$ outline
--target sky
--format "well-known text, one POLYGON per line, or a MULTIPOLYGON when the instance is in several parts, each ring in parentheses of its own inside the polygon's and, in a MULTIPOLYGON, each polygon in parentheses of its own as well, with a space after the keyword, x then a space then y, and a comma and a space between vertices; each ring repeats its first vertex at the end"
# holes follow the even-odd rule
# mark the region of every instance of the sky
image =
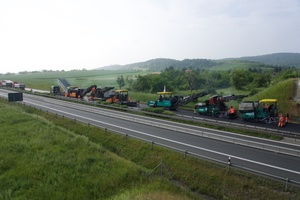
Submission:
POLYGON ((283 52, 300 53, 300 0, 25 0, 0 0, 0 73, 27 71, 54 70, 92 69, 115 64, 123 65, 158 58, 169 58, 178 60, 199 58, 210 59, 217 59, 260 55, 283 52))

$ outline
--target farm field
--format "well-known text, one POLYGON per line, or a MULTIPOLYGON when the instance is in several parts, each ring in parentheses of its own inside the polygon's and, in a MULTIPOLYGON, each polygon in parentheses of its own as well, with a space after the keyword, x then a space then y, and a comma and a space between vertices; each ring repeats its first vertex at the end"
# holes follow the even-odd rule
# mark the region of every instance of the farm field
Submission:
POLYGON ((84 88, 88 87, 92 85, 96 85, 100 87, 104 87, 108 86, 117 87, 117 83, 116 81, 117 77, 123 75, 124 78, 127 77, 134 79, 136 75, 144 75, 151 72, 139 70, 74 70, 72 71, 67 71, 59 72, 55 71, 51 72, 40 72, 24 74, 16 75, 4 75, 0 76, 0 80, 11 80, 21 82, 25 84, 29 88, 33 88, 43 90, 49 90, 52 85, 57 85, 57 78, 64 78, 72 85, 84 88))

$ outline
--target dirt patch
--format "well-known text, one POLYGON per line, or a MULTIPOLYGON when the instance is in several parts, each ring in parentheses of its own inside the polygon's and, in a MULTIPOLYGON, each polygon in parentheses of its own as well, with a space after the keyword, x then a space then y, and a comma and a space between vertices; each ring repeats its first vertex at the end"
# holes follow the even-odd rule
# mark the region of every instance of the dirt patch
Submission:
POLYGON ((292 122, 296 123, 300 123, 300 117, 299 119, 300 113, 300 81, 299 79, 294 81, 294 87, 292 103, 291 102, 290 116, 292 116, 291 119, 292 122))
POLYGON ((300 80, 295 80, 294 83, 294 88, 293 97, 293 101, 300 103, 300 80))

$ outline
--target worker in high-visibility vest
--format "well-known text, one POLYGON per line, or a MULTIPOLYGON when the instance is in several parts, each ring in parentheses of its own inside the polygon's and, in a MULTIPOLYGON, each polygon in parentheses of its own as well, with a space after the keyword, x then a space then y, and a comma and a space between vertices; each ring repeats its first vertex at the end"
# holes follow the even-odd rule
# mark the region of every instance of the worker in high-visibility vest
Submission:
POLYGON ((285 124, 287 124, 289 120, 289 115, 290 114, 286 113, 285 118, 285 124))
POLYGON ((232 105, 228 111, 229 117, 233 117, 235 112, 234 108, 233 107, 232 105))
POLYGON ((285 118, 284 117, 281 113, 279 116, 278 127, 283 127, 285 118))

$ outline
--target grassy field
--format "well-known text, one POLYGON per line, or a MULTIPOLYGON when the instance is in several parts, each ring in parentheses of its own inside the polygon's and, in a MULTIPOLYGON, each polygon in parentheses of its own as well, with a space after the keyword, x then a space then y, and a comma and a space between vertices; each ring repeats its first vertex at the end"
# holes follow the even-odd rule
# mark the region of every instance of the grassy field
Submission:
POLYGON ((123 75, 124 78, 128 77, 133 78, 137 75, 143 75, 149 73, 141 70, 140 71, 136 70, 116 70, 118 71, 110 70, 73 70, 75 71, 55 72, 57 71, 49 72, 35 73, 31 73, 19 75, 6 75, 0 76, 0 80, 11 80, 21 82, 25 84, 27 88, 32 88, 44 90, 49 90, 52 85, 58 85, 57 82, 58 78, 65 78, 72 85, 84 88, 88 87, 92 85, 96 85, 99 87, 104 87, 109 86, 113 87, 118 88, 116 80, 118 76, 123 75))
POLYGON ((221 70, 226 71, 230 70, 239 69, 247 70, 250 68, 248 67, 255 68, 264 69, 266 68, 262 68, 261 63, 247 61, 229 60, 225 60, 223 61, 219 61, 221 62, 217 65, 210 68, 208 69, 213 70, 221 70))
MULTIPOLYGON (((0 199, 114 199, 146 199, 153 194, 158 199, 194 199, 182 192, 168 181, 160 181, 154 177, 150 181, 146 176, 149 170, 129 160, 124 159, 112 152, 107 150, 102 144, 93 142, 86 136, 72 132, 72 131, 57 125, 44 118, 38 117, 33 111, 29 109, 24 112, 23 108, 19 107, 11 106, 1 100, 0 104, 1 112, 0 119, 1 123, 0 130, 0 147, 1 151, 0 158, 0 199)), ((84 126, 79 129, 88 134, 88 127, 84 126)), ((103 131, 98 130, 98 134, 103 134, 103 131)))
POLYGON ((8 104, 5 100, 0 100, 0 106, 1 110, 0 143, 1 152, 0 157, 0 199, 125 199, 203 199, 209 197, 213 197, 217 199, 300 199, 300 190, 291 186, 284 193, 284 184, 236 170, 232 169, 228 171, 226 166, 215 164, 183 155, 175 152, 158 147, 151 148, 151 144, 131 139, 126 140, 121 136, 91 126, 39 111, 35 109, 8 104), (162 173, 164 178, 160 182, 159 171, 147 178, 147 174, 163 160, 174 180, 176 187, 172 184, 166 172, 162 173))

